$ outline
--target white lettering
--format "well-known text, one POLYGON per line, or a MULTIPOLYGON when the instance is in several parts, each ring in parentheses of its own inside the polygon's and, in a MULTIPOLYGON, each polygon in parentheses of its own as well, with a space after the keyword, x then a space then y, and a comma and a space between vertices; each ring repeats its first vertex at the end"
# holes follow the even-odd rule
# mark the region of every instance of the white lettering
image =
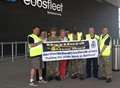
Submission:
POLYGON ((42 6, 41 0, 39 0, 37 1, 37 5, 40 9, 42 6))
POLYGON ((46 9, 47 9, 47 2, 45 1, 43 1, 43 8, 46 9))
POLYGON ((55 11, 62 12, 63 10, 63 4, 61 3, 57 4, 53 2, 51 1, 53 0, 24 0, 24 4, 34 6, 32 7, 38 6, 36 7, 41 8, 55 11))
POLYGON ((26 5, 30 5, 30 0, 24 0, 24 2, 26 5))
POLYGON ((36 5, 36 0, 31 0, 31 4, 34 8, 36 5))

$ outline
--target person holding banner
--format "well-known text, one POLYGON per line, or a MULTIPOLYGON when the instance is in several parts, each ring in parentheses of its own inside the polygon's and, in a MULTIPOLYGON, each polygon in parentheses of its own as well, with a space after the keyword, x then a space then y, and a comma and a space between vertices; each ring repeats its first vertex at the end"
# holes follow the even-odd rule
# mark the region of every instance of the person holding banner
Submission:
MULTIPOLYGON (((89 58, 91 59, 87 59, 86 67, 87 77, 88 78, 90 78, 92 75, 91 73, 93 73, 93 75, 95 78, 99 77, 98 76, 98 58, 89 58), (93 71, 92 72, 91 71, 93 67, 93 71), (92 68, 91 66, 92 64, 92 68)), ((90 27, 89 29, 89 33, 87 34, 86 35, 86 40, 90 40, 95 39, 98 41, 99 41, 99 36, 95 34, 95 30, 94 27, 90 27)))
POLYGON ((68 33, 67 31, 67 37, 69 41, 73 41, 73 34, 70 30, 68 33))
POLYGON ((44 42, 48 40, 47 37, 47 31, 42 31, 40 36, 44 42))
POLYGON ((28 35, 27 39, 28 37, 27 41, 28 39, 29 53, 29 54, 31 66, 30 77, 30 81, 29 85, 32 86, 37 86, 34 82, 34 78, 36 75, 36 71, 38 71, 39 75, 39 81, 37 82, 41 83, 45 83, 47 82, 43 80, 42 73, 42 57, 41 59, 42 56, 41 55, 43 51, 42 43, 42 39, 40 37, 39 39, 40 30, 38 26, 33 27, 33 31, 32 29, 33 33, 29 35, 28 35))
MULTIPOLYGON (((50 61, 52 62, 47 62, 47 74, 48 78, 47 76, 48 81, 50 81, 54 79, 59 80, 57 81, 61 80, 59 74, 59 62, 57 61, 50 61)), ((52 28, 50 32, 50 38, 49 36, 48 41, 58 41, 59 39, 56 35, 56 28, 52 28)), ((52 48, 51 46, 51 50, 55 50, 55 49, 54 45, 52 48)))
POLYGON ((106 80, 107 83, 110 83, 112 80, 112 61, 110 57, 111 55, 111 49, 112 47, 111 38, 108 32, 108 28, 107 27, 103 27, 101 36, 100 37, 99 43, 100 51, 100 55, 99 59, 100 58, 99 63, 100 71, 101 75, 99 76, 102 76, 98 79, 106 80))
MULTIPOLYGON (((63 60, 59 61, 59 68, 60 76, 61 80, 64 80, 66 76, 67 68, 68 70, 67 65, 68 61, 66 60, 63 60)), ((63 29, 60 30, 60 35, 59 40, 62 41, 68 41, 67 37, 66 36, 65 30, 63 29)))
MULTIPOLYGON (((47 35, 48 37, 47 32, 48 31, 42 31, 40 37, 44 43, 45 42, 48 40, 47 35)), ((46 80, 46 76, 47 72, 46 69, 47 71, 46 66, 46 62, 43 62, 42 68, 43 68, 42 72, 43 71, 42 75, 45 80, 46 80)))
MULTIPOLYGON (((85 60, 79 60, 79 57, 78 60, 69 61, 72 63, 72 74, 71 78, 73 79, 78 78, 82 80, 84 80, 85 76, 84 74, 85 60)), ((83 33, 81 32, 78 32, 74 33, 72 36, 72 33, 70 37, 69 35, 69 40, 71 41, 76 40, 77 41, 81 41, 84 37, 83 38, 83 33)))

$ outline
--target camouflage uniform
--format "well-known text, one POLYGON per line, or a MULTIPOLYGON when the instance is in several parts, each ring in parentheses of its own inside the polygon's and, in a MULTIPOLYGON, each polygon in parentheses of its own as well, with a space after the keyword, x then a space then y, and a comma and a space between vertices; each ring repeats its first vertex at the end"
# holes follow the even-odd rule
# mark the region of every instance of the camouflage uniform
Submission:
MULTIPOLYGON (((47 62, 47 76, 53 76, 54 77, 59 75, 59 62, 57 61, 49 61, 51 62, 47 62)), ((50 37, 49 36, 48 41, 58 41, 58 38, 56 37, 50 37)), ((51 50, 54 50, 56 48, 52 47, 51 46, 51 50)))
MULTIPOLYGON (((79 60, 74 60, 70 61, 69 66, 70 69, 70 66, 72 71, 71 72, 72 78, 74 78, 76 74, 76 77, 80 77, 78 78, 83 79, 85 76, 85 63, 86 65, 85 60, 81 60, 77 59, 79 60)), ((77 35, 74 34, 73 36, 73 40, 77 40, 77 35)), ((83 38, 82 37, 82 39, 83 39, 83 38)))

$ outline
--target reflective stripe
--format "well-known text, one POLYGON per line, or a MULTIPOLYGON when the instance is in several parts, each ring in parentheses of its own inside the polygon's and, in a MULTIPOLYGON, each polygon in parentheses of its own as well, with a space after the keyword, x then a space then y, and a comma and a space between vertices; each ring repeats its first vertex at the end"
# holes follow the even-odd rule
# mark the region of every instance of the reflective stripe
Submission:
MULTIPOLYGON (((43 50, 43 47, 41 43, 40 45, 33 47, 31 47, 29 43, 28 45, 29 47, 29 53, 30 57, 38 56, 42 54, 43 50)), ((34 43, 38 43, 38 42, 42 41, 42 39, 36 35, 34 34, 30 34, 32 35, 27 35, 30 37, 34 39, 34 43)))
MULTIPOLYGON (((108 37, 110 37, 109 34, 106 34, 104 38, 102 38, 103 35, 100 36, 99 44, 100 46, 100 53, 105 45, 105 42, 108 37)), ((110 56, 111 54, 111 49, 112 45, 110 40, 110 43, 105 49, 102 53, 102 56, 110 56)))

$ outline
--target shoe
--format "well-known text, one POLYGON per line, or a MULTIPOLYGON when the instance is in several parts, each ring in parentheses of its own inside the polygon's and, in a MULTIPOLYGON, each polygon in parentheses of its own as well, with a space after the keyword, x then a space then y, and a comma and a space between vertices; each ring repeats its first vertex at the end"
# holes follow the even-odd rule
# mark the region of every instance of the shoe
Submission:
POLYGON ((113 79, 109 78, 107 80, 106 78, 106 83, 109 83, 113 81, 111 80, 113 79))
POLYGON ((55 78, 57 81, 61 81, 61 80, 60 76, 56 76, 55 78))
POLYGON ((33 87, 37 87, 38 85, 33 82, 30 82, 29 85, 33 87))
POLYGON ((78 74, 76 73, 77 74, 72 74, 71 79, 75 79, 78 78, 78 74))
POLYGON ((38 83, 42 83, 46 84, 48 82, 44 80, 39 80, 38 83))
POLYGON ((106 80, 106 77, 100 77, 97 79, 102 80, 106 80))

